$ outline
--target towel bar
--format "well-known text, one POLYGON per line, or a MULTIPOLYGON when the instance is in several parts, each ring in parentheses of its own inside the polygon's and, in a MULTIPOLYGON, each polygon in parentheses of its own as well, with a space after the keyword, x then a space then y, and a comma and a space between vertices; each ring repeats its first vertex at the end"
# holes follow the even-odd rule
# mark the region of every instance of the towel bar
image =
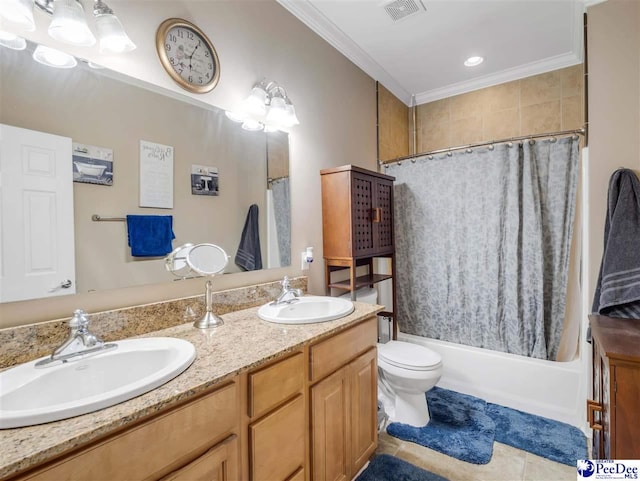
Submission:
POLYGON ((113 221, 122 222, 126 222, 126 218, 120 217, 108 217, 104 218, 97 214, 93 214, 91 218, 92 220, 97 222, 102 221, 109 221, 109 222, 113 221))

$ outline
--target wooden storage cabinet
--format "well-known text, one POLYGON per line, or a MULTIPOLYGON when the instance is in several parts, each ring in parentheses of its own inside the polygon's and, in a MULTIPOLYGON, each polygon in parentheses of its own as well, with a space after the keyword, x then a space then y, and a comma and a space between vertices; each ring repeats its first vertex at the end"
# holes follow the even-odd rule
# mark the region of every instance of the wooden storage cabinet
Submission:
MULTIPOLYGON (((351 165, 346 165, 336 168, 321 170, 323 229, 323 254, 325 261, 325 279, 327 295, 331 295, 331 288, 351 291, 351 298, 355 301, 355 291, 359 288, 371 285, 392 278, 393 301, 395 306, 395 257, 393 212, 394 206, 393 177, 351 165), (382 274, 374 272, 374 260, 377 256, 391 259, 391 274, 382 274), (333 280, 332 272, 349 269, 349 280, 333 280), (367 274, 357 276, 357 267, 366 267, 367 274)), ((394 324, 393 338, 396 338, 396 329, 394 324)))
MULTIPOLYGON (((340 357, 340 348, 347 340, 360 339, 368 339, 368 343, 353 343, 354 348, 349 356, 342 357, 344 364, 334 371, 327 375, 326 371, 322 371, 325 376, 311 387, 311 442, 312 480, 317 481, 329 480, 334 481, 352 479, 376 450, 377 442, 377 352, 376 348, 377 330, 376 320, 372 318, 345 332, 311 347, 311 366, 315 363, 314 347, 317 354, 324 351, 336 353, 336 357, 340 357), (331 350, 334 345, 337 349, 331 350)), ((311 374, 312 381, 319 379, 311 374)))
POLYGON ((640 459, 640 453, 640 371, 640 320, 617 319, 600 316, 590 316, 592 332, 593 372, 593 399, 587 401, 587 417, 593 432, 592 457, 600 459, 640 459))

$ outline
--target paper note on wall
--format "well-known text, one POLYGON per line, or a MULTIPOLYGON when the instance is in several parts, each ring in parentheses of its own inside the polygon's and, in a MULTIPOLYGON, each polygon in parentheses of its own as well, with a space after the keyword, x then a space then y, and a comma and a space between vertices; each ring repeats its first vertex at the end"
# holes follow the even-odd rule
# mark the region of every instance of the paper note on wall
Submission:
POLYGON ((173 169, 174 149, 172 146, 168 146, 152 142, 140 140, 139 175, 139 194, 139 207, 173 208, 173 169))

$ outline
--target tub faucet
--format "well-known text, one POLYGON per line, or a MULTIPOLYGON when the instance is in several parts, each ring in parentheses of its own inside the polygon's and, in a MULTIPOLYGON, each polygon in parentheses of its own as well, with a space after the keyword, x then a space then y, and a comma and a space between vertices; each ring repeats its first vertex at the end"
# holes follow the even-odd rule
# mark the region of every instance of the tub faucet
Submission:
POLYGON ((298 298, 303 296, 304 292, 300 289, 291 288, 290 283, 288 276, 285 276, 282 282, 281 281, 282 290, 276 299, 270 304, 272 305, 289 304, 293 302, 298 300, 298 298))
POLYGON ((36 363, 35 367, 42 367, 58 361, 65 362, 72 358, 109 349, 115 348, 117 344, 106 344, 99 338, 90 332, 88 328, 89 320, 86 312, 78 308, 74 313, 68 324, 70 329, 69 336, 65 342, 59 346, 52 352, 51 356, 36 363))

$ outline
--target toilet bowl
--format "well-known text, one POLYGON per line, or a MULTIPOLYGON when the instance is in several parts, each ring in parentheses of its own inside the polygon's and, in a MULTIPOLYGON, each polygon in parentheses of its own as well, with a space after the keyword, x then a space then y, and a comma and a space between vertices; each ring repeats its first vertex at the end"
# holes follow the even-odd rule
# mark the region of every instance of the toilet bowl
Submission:
MULTIPOLYGON (((426 392, 435 386, 442 374, 442 360, 440 355, 425 347, 411 343, 399 341, 390 341, 384 344, 378 343, 378 398, 382 403, 390 421, 398 422, 414 426, 421 427, 427 424, 430 418, 426 396, 426 392)), ((356 301, 377 304, 377 290, 372 288, 356 290, 356 301)), ((349 292, 343 296, 350 296, 349 292)))
POLYGON ((419 427, 426 425, 430 418, 426 396, 426 392, 435 386, 442 374, 442 363, 440 355, 424 347, 411 343, 399 341, 390 341, 385 344, 378 344, 378 395, 384 406, 390 420, 419 427))

